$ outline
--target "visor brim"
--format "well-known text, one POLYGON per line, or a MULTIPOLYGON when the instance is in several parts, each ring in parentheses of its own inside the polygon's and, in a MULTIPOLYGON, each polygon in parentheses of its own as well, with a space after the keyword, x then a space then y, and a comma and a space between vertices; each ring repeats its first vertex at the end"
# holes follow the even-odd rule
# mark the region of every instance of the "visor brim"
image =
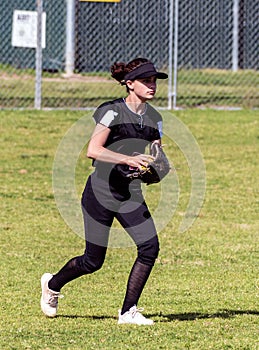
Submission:
POLYGON ((148 78, 154 76, 158 79, 167 79, 168 77, 168 75, 166 73, 154 71, 149 71, 151 72, 144 72, 141 74, 137 75, 134 79, 134 80, 148 78))

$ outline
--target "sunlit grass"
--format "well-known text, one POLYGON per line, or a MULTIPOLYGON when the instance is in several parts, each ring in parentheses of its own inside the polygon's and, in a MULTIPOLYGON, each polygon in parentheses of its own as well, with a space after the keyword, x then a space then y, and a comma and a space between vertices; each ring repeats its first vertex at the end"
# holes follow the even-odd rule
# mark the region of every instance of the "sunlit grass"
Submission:
MULTIPOLYGON (((202 70, 194 69, 193 70, 179 69, 177 76, 178 80, 176 88, 177 102, 177 107, 228 107, 259 108, 259 75, 258 71, 248 70, 241 70, 237 72, 233 72, 229 70, 207 69, 202 70)), ((108 72, 93 72, 81 74, 77 74, 70 78, 65 77, 63 73, 55 73, 43 72, 42 89, 42 107, 59 108, 94 108, 103 102, 112 99, 125 95, 125 89, 117 83, 110 77, 108 72)), ((32 108, 34 104, 35 80, 32 70, 20 70, 1 65, 0 68, 0 75, 1 79, 0 84, 0 107, 5 108, 32 108)), ((157 94, 153 101, 154 105, 164 108, 168 106, 168 81, 159 81, 157 94)))
MULTIPOLYGON (((62 291, 66 297, 60 301, 59 316, 55 319, 48 319, 43 316, 39 306, 41 274, 47 271, 55 272, 71 257, 82 253, 84 249, 84 240, 69 229, 58 212, 52 187, 52 167, 57 147, 69 128, 81 117, 90 118, 82 133, 88 135, 92 128, 91 112, 59 111, 0 111, 1 125, 1 234, 0 238, 1 294, 0 347, 4 349, 77 349, 168 349, 257 350, 259 330, 259 265, 258 244, 259 238, 258 181, 259 177, 258 160, 258 135, 259 111, 232 111, 190 110, 164 114, 166 130, 165 150, 176 170, 179 181, 179 203, 167 225, 159 234, 161 247, 159 257, 141 298, 140 305, 145 307, 145 314, 155 320, 154 327, 117 326, 117 310, 121 307, 129 271, 136 255, 136 247, 110 248, 103 268, 95 274, 77 279, 64 287, 62 291), (173 116, 179 118, 188 128, 198 142, 206 167, 206 194, 202 208, 193 225, 184 233, 179 233, 179 226, 184 217, 190 193, 191 184, 190 173, 184 154, 170 137, 173 116)), ((79 196, 88 174, 92 171, 90 160, 86 159, 83 149, 78 161, 76 172, 76 185, 79 196)), ((147 200, 151 209, 155 210, 160 194, 159 184, 147 188, 147 200)))

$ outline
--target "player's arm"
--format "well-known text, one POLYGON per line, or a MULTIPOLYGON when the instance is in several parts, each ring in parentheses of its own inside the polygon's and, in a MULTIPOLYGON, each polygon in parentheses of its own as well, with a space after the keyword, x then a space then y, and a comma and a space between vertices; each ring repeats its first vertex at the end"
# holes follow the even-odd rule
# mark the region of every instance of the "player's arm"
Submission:
POLYGON ((95 128, 92 135, 88 146, 87 153, 87 157, 93 159, 104 162, 112 163, 117 164, 126 164, 130 166, 135 167, 141 168, 141 167, 146 165, 146 163, 150 160, 150 156, 142 154, 135 156, 130 156, 115 152, 108 149, 104 147, 105 144, 110 132, 109 128, 103 125, 98 123, 95 128))

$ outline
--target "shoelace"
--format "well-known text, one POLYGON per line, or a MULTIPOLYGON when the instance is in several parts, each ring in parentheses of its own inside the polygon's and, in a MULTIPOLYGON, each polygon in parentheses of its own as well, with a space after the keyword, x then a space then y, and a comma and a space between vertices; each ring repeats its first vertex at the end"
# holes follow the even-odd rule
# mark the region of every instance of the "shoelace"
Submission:
POLYGON ((56 307, 58 302, 58 298, 62 298, 65 297, 61 294, 59 293, 55 293, 51 292, 50 291, 49 296, 48 304, 53 307, 56 307))
POLYGON ((136 308, 138 307, 134 308, 134 309, 130 311, 132 315, 133 319, 135 317, 137 313, 142 313, 144 310, 144 308, 136 308))

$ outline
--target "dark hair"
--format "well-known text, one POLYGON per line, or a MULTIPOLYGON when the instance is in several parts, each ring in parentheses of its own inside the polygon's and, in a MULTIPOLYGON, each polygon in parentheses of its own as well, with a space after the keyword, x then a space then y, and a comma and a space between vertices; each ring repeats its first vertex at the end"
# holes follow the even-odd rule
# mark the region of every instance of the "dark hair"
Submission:
POLYGON ((116 80, 122 85, 125 85, 125 83, 124 79, 125 75, 133 70, 137 67, 144 63, 149 62, 150 62, 148 59, 144 58, 136 58, 134 59, 128 63, 120 62, 115 62, 111 67, 111 76, 116 80))

